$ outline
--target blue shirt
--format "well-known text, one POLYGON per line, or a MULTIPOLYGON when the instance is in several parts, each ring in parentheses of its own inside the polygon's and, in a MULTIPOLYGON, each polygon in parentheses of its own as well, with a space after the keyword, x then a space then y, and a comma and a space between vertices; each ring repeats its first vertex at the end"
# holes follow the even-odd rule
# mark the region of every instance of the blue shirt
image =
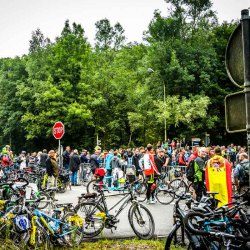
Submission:
POLYGON ((108 153, 105 160, 105 167, 107 170, 111 170, 111 160, 113 159, 114 155, 110 153, 108 153))

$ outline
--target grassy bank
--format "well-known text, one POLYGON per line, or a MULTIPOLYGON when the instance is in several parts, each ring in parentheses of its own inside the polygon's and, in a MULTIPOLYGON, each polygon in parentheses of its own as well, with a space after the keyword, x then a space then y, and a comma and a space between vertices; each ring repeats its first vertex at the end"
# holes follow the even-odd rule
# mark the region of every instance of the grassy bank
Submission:
MULTIPOLYGON (((84 242, 78 247, 73 248, 63 247, 51 247, 51 249, 58 250, 66 250, 71 249, 78 250, 82 249, 89 250, 143 250, 142 249, 148 250, 146 249, 155 250, 162 250, 164 249, 165 241, 155 240, 148 240, 148 241, 133 239, 135 240, 123 240, 125 241, 117 240, 101 240, 94 242, 84 242)), ((1 240, 0 243, 0 249, 3 250, 22 250, 24 249, 23 245, 22 247, 14 246, 11 241, 1 240)), ((185 248, 177 248, 173 247, 173 249, 178 250, 182 250, 185 248)), ((27 247, 27 249, 31 249, 33 250, 35 248, 29 247, 27 247)), ((44 249, 40 248, 40 250, 44 249)))

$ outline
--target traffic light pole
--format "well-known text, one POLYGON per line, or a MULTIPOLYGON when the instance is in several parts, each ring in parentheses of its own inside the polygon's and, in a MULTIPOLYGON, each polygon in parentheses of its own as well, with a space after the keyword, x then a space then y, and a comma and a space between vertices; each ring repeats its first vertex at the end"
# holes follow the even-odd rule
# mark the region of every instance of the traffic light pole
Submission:
MULTIPOLYGON (((246 120, 247 140, 248 156, 250 161, 250 23, 249 11, 250 10, 246 9, 241 11, 241 15, 242 33, 243 53, 244 71, 244 90, 245 94, 246 110, 246 120)), ((249 163, 249 187, 250 185, 250 162, 249 163)))

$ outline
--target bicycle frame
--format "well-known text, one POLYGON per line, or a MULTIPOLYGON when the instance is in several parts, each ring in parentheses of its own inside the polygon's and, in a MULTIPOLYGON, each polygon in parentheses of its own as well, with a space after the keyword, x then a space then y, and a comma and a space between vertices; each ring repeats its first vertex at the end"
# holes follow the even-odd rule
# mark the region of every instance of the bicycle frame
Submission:
MULTIPOLYGON (((121 202, 122 204, 119 208, 115 215, 113 215, 116 219, 119 215, 129 203, 131 201, 133 201, 133 197, 134 198, 131 191, 130 192, 125 195, 125 196, 109 209, 106 202, 106 199, 103 193, 100 194, 100 198, 95 202, 96 204, 94 208, 94 210, 97 205, 101 205, 101 206, 106 214, 106 215, 110 215, 109 212, 119 205, 121 202)), ((121 194, 113 194, 108 197, 114 196, 118 196, 121 194)), ((101 192, 103 192, 102 190, 101 192)))
POLYGON ((60 221, 60 220, 53 218, 50 216, 44 213, 37 209, 35 209, 34 212, 35 216, 37 216, 36 222, 38 220, 40 220, 41 221, 43 225, 47 228, 52 235, 57 237, 59 238, 65 235, 69 234, 75 230, 76 229, 72 226, 71 226, 73 229, 62 234, 58 234, 49 224, 49 223, 46 222, 45 218, 55 223, 55 228, 57 228, 58 229, 60 225, 66 225, 68 224, 60 221))

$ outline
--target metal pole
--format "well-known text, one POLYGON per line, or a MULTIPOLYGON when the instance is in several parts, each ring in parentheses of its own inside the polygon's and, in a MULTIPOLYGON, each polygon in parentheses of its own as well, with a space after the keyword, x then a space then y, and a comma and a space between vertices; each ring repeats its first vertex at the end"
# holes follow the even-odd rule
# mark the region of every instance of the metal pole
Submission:
POLYGON ((58 151, 59 157, 59 166, 61 169, 61 143, 59 138, 58 142, 59 140, 59 153, 58 151))
MULTIPOLYGON (((164 119, 164 137, 165 143, 167 140, 167 131, 166 120, 166 116, 164 119)), ((166 87, 164 82, 163 81, 164 87, 164 108, 166 112, 166 87)))
MULTIPOLYGON (((250 22, 249 11, 250 10, 246 9, 241 11, 241 16, 242 34, 243 52, 244 72, 244 90, 245 94, 246 110, 246 120, 247 140, 248 156, 250 160, 250 22)), ((249 187, 250 185, 250 166, 249 168, 249 187)))

